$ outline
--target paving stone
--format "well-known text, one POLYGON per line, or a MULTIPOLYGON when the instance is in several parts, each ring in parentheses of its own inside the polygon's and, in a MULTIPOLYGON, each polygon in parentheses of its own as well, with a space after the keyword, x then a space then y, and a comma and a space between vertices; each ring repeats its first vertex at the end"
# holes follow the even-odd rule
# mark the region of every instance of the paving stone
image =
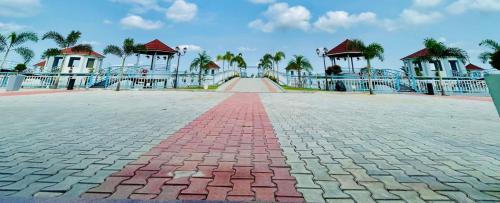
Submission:
POLYGON ((356 190, 345 190, 344 192, 348 194, 357 202, 375 203, 375 200, 371 198, 371 196, 370 192, 366 191, 356 190))
POLYGON ((64 179, 64 180, 56 184, 49 187, 43 189, 43 191, 52 192, 64 192, 70 190, 72 186, 84 179, 85 179, 85 177, 81 177, 69 176, 65 178, 64 179))
POLYGON ((317 185, 318 184, 322 187, 323 191, 324 191, 323 196, 325 199, 336 199, 349 198, 350 196, 344 193, 340 188, 340 184, 339 182, 329 181, 317 181, 317 185))
POLYGON ((371 192, 373 200, 374 199, 378 200, 382 200, 401 199, 396 196, 390 193, 384 188, 384 184, 379 182, 359 182, 360 184, 364 186, 371 192))
POLYGON ((298 174, 294 174, 295 178, 297 179, 297 183, 296 187, 299 188, 321 188, 321 187, 313 182, 313 175, 298 174))
POLYGON ((421 203, 425 203, 425 201, 420 198, 418 193, 414 191, 391 191, 391 193, 395 194, 401 197, 404 201, 409 202, 421 203))
MULTIPOLYGON (((28 175, 23 178, 23 179, 18 181, 11 184, 0 187, 0 190, 21 190, 28 187, 31 184, 35 182, 40 179, 47 177, 48 176, 40 175, 28 175)), ((51 185, 50 183, 49 185, 51 185)))
POLYGON ((475 202, 475 201, 467 197, 467 195, 462 192, 450 191, 439 191, 437 192, 446 196, 452 200, 457 201, 455 202, 471 203, 475 202))
POLYGON ((71 185, 71 189, 70 189, 64 193, 61 197, 68 198, 78 198, 82 194, 91 188, 95 187, 98 185, 96 184, 86 184, 79 183, 71 185))
POLYGON ((365 189, 365 188, 359 185, 354 181, 354 177, 351 175, 333 175, 333 176, 340 184, 340 188, 344 190, 350 189, 353 190, 361 190, 365 189))
POLYGON ((50 186, 54 184, 52 183, 40 183, 36 182, 31 184, 19 191, 11 194, 10 196, 19 197, 31 197, 42 189, 50 186))
POLYGON ((493 201, 498 200, 500 199, 487 194, 475 189, 470 185, 465 183, 450 183, 448 184, 467 194, 467 196, 474 200, 479 201, 493 201))
POLYGON ((298 191, 302 193, 306 202, 318 202, 318 203, 322 202, 326 202, 322 195, 323 194, 323 190, 319 189, 313 189, 299 188, 298 191))

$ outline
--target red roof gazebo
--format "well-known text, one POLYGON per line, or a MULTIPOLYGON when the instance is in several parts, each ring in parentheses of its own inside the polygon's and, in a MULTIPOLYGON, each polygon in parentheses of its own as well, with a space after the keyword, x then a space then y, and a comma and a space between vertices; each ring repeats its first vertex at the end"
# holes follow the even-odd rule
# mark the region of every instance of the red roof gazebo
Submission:
POLYGON ((425 47, 424 49, 422 49, 403 58, 401 60, 414 59, 422 57, 426 57, 428 55, 428 51, 425 47))
POLYGON ((480 67, 473 64, 469 64, 465 66, 466 70, 471 71, 480 71, 484 70, 484 69, 480 67))
POLYGON ((332 49, 326 54, 331 60, 334 65, 337 65, 337 60, 340 60, 340 58, 343 58, 347 60, 351 59, 348 62, 349 69, 354 73, 354 63, 353 58, 356 57, 363 57, 362 52, 357 49, 351 48, 349 46, 352 41, 348 39, 347 39, 332 49))
POLYGON ((155 65, 155 58, 158 58, 162 56, 166 59, 167 59, 167 68, 170 64, 170 60, 172 57, 174 55, 178 52, 164 43, 157 39, 154 40, 143 45, 146 47, 146 50, 137 52, 138 56, 138 57, 142 54, 149 56, 152 56, 151 63, 151 68, 149 69, 153 70, 155 65))

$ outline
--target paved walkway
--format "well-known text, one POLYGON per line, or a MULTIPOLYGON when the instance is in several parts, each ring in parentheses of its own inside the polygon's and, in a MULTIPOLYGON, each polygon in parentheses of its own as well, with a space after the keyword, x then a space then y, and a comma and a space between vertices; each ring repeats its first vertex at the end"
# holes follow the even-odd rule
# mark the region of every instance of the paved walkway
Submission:
POLYGON ((119 172, 114 174, 98 187, 89 190, 83 197, 90 198, 127 198, 138 199, 183 200, 219 200, 242 201, 273 201, 299 202, 303 201, 302 195, 292 186, 296 184, 295 178, 291 176, 281 149, 270 122, 257 94, 236 94, 218 105, 189 124, 142 156, 119 172))
MULTIPOLYGON (((315 93, 311 94, 292 93, 282 94, 130 91, 119 92, 107 91, 83 92, 36 95, 21 97, 0 97, 0 197, 64 197, 186 200, 191 199, 230 200, 337 202, 500 202, 500 120, 491 102, 434 97, 417 97, 409 95, 375 95, 315 93)), ((232 87, 243 89, 243 85, 259 83, 255 80, 241 83, 242 79, 232 87)))
POLYGON ((227 86, 225 86, 225 92, 235 92, 266 93, 273 93, 282 92, 276 86, 273 82, 266 78, 239 78, 230 82, 233 82, 227 86))

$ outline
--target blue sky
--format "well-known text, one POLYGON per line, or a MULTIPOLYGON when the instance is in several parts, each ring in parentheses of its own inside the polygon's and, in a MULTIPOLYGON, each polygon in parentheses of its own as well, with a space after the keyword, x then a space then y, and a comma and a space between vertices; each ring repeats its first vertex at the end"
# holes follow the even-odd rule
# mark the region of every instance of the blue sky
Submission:
MULTIPOLYGON (((473 63, 488 68, 488 65, 480 63, 476 56, 484 50, 477 45, 482 40, 488 38, 500 41, 500 0, 310 0, 72 0, 0 0, 0 32, 5 33, 12 31, 34 31, 41 34, 52 30, 66 34, 73 30, 80 30, 83 34, 82 42, 91 43, 96 51, 101 52, 107 44, 121 44, 124 38, 131 37, 142 43, 158 38, 172 47, 186 44, 190 49, 188 55, 181 60, 182 69, 186 68, 193 57, 201 50, 205 50, 213 57, 226 51, 239 52, 243 53, 249 65, 256 65, 259 58, 267 52, 284 51, 287 55, 287 61, 294 54, 304 55, 310 59, 318 72, 323 68, 322 59, 316 56, 315 49, 321 47, 331 48, 347 38, 359 38, 368 43, 373 42, 381 43, 386 49, 385 62, 374 62, 377 68, 399 68, 403 65, 399 59, 422 48, 422 40, 427 37, 434 37, 452 46, 456 46, 467 50, 473 63)), ((50 40, 28 45, 37 52, 36 62, 44 50, 55 45, 50 40)), ((105 65, 118 63, 115 57, 109 56, 105 61, 105 65)), ((362 67, 365 63, 361 61, 355 65, 362 67)), ((130 59, 127 63, 133 63, 135 59, 130 59)))

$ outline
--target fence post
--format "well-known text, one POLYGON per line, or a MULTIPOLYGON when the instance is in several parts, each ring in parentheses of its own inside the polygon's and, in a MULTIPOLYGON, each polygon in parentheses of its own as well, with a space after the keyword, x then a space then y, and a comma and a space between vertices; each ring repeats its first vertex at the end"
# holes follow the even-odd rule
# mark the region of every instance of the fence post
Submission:
POLYGON ((109 66, 105 74, 105 83, 104 88, 107 88, 109 86, 110 80, 110 74, 111 70, 109 69, 111 69, 109 66))

